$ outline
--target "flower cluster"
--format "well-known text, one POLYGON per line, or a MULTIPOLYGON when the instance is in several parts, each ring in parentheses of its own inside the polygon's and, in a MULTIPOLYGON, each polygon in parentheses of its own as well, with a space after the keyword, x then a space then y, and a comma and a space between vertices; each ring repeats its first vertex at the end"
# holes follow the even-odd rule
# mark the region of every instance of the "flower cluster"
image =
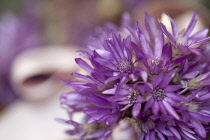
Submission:
POLYGON ((119 28, 109 25, 102 32, 101 36, 95 37, 89 45, 89 50, 85 51, 79 51, 80 55, 90 61, 87 62, 80 58, 76 58, 76 62, 85 72, 81 73, 73 73, 72 75, 81 80, 75 81, 66 81, 67 85, 72 87, 74 91, 61 96, 61 103, 69 111, 70 120, 64 122, 71 125, 75 128, 67 132, 70 134, 76 136, 76 139, 85 140, 85 139, 110 140, 126 140, 130 139, 135 140, 183 140, 201 140, 205 139, 209 130, 210 114, 210 90, 209 86, 210 72, 210 62, 208 44, 204 44, 210 37, 206 37, 209 29, 204 29, 193 34, 192 33, 197 21, 197 13, 194 14, 187 28, 181 31, 177 26, 173 19, 166 15, 170 23, 171 33, 169 29, 169 25, 164 23, 145 13, 145 20, 143 25, 138 22, 134 25, 128 23, 119 28), (83 112, 85 115, 83 121, 79 123, 73 120, 75 112, 83 112))

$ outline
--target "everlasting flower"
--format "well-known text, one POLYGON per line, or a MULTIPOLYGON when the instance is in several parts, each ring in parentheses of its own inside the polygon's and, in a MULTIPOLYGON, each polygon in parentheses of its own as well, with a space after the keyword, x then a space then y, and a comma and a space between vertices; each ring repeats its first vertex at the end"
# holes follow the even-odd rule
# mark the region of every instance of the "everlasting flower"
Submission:
POLYGON ((178 27, 177 26, 173 19, 172 20, 169 16, 170 20, 172 29, 172 34, 168 32, 168 31, 165 25, 161 23, 160 24, 161 27, 164 33, 168 38, 170 42, 173 45, 174 49, 175 56, 178 55, 182 55, 182 53, 188 53, 189 51, 196 54, 197 55, 202 55, 202 53, 198 48, 197 50, 198 45, 199 45, 204 42, 210 39, 209 37, 206 37, 208 32, 208 29, 204 29, 192 35, 191 34, 196 24, 197 20, 197 11, 193 16, 187 28, 183 30, 179 33, 178 27), (182 52, 179 52, 180 51, 182 52))
POLYGON ((101 36, 94 38, 94 42, 90 42, 89 47, 90 49, 86 51, 79 51, 80 55, 89 60, 89 64, 80 58, 76 58, 77 64, 86 71, 84 74, 74 73, 72 75, 82 80, 78 81, 66 81, 67 85, 72 87, 75 91, 65 94, 61 96, 61 102, 68 111, 70 115, 70 119, 65 122, 74 126, 75 130, 70 131, 72 135, 79 134, 79 139, 99 139, 110 140, 121 139, 144 140, 153 140, 157 139, 164 140, 180 140, 184 139, 189 140, 202 140, 206 139, 206 135, 209 131, 208 125, 210 121, 209 104, 210 99, 209 84, 209 61, 203 52, 208 52, 205 47, 202 47, 202 43, 210 39, 207 35, 206 28, 191 36, 191 33, 197 20, 197 13, 195 13, 189 25, 184 32, 179 34, 176 23, 170 18, 173 33, 170 34, 163 23, 157 21, 151 16, 145 13, 145 21, 144 25, 137 23, 137 25, 127 24, 123 27, 107 28, 112 30, 104 30, 101 36), (74 122, 72 116, 76 112, 83 112, 85 116, 81 124, 74 122), (83 128, 87 125, 91 128, 93 124, 97 129, 90 131, 83 128), (200 45, 200 49, 194 48, 200 45))
POLYGON ((176 72, 176 69, 172 71, 170 71, 164 78, 162 74, 159 75, 153 79, 152 80, 151 84, 148 90, 145 94, 150 93, 150 95, 147 95, 148 102, 146 103, 145 110, 152 108, 152 111, 154 115, 158 114, 159 110, 164 114, 169 114, 171 115, 178 120, 180 119, 174 108, 174 107, 178 106, 178 104, 179 102, 184 100, 184 99, 175 93, 175 92, 181 88, 181 85, 168 85, 171 80, 172 76, 173 78, 176 72))

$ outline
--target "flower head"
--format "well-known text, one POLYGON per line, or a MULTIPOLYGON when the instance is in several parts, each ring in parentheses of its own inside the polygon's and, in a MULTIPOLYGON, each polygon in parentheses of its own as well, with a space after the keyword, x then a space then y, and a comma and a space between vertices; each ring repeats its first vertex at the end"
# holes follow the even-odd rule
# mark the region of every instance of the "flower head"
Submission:
MULTIPOLYGON (((67 84, 76 90, 71 93, 62 95, 61 101, 66 107, 71 115, 78 111, 84 112, 85 118, 79 126, 96 124, 106 129, 92 130, 102 138, 90 136, 90 131, 83 129, 79 130, 83 140, 91 138, 112 140, 125 138, 129 139, 142 140, 169 139, 173 140, 190 139, 196 139, 200 140, 205 139, 208 131, 207 125, 210 121, 209 107, 210 103, 209 80, 209 69, 208 64, 210 60, 205 57, 201 57, 202 51, 206 52, 202 46, 198 49, 194 47, 210 39, 206 36, 206 30, 201 31, 192 36, 190 35, 198 17, 196 12, 183 34, 179 34, 176 23, 170 18, 173 34, 168 32, 164 24, 157 21, 151 16, 145 13, 145 23, 141 26, 138 21, 136 27, 131 24, 126 24, 126 33, 120 28, 110 31, 106 31, 102 36, 96 37, 94 42, 89 45, 90 50, 84 51, 80 51, 79 54, 89 60, 89 64, 80 58, 76 59, 77 64, 87 72, 82 74, 76 73, 72 75, 83 80, 79 81, 67 81, 67 84)), ((70 117, 70 122, 74 121, 70 117)))
POLYGON ((168 18, 170 19, 172 30, 172 34, 168 31, 165 25, 160 22, 161 29, 168 38, 170 42, 173 46, 174 50, 174 55, 183 55, 183 53, 187 53, 189 52, 193 53, 197 55, 202 55, 202 54, 201 50, 197 49, 198 45, 203 44, 201 43, 205 42, 210 39, 209 37, 206 37, 208 32, 208 29, 204 29, 192 35, 191 34, 196 24, 198 16, 197 11, 193 16, 187 28, 182 30, 180 33, 174 20, 169 17, 168 18), (180 51, 182 52, 179 52, 180 51))

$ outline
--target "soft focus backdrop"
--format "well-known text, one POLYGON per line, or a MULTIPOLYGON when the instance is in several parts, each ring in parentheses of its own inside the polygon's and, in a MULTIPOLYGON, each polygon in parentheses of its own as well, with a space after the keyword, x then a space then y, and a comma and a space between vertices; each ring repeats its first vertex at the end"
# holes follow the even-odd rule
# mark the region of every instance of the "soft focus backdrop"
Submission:
POLYGON ((55 120, 57 118, 63 118, 68 117, 59 105, 59 96, 63 93, 70 91, 61 80, 64 79, 71 79, 71 72, 76 71, 78 68, 74 61, 74 57, 80 57, 76 54, 76 50, 85 49, 89 37, 95 34, 96 29, 108 22, 112 22, 119 26, 122 14, 126 12, 130 13, 132 17, 137 20, 142 20, 145 11, 159 18, 162 12, 166 12, 170 15, 182 26, 186 23, 195 11, 199 11, 199 22, 196 28, 200 29, 210 26, 209 12, 210 4, 209 0, 152 0, 20 0, 16 1, 12 0, 1 0, 0 9, 0 139, 5 140, 66 140, 71 138, 64 133, 65 129, 69 126, 64 126, 55 120))

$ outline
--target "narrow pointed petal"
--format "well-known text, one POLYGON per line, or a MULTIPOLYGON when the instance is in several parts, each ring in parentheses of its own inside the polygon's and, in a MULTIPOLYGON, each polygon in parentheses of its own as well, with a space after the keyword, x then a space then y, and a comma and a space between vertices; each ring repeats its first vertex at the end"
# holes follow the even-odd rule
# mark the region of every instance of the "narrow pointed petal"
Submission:
POLYGON ((171 24, 172 32, 174 37, 177 38, 178 36, 178 28, 176 24, 173 19, 169 17, 171 24))
POLYGON ((190 45, 189 44, 189 48, 192 48, 194 46, 199 45, 209 40, 210 40, 210 37, 205 37, 207 38, 204 38, 195 42, 190 45))
POLYGON ((162 55, 163 46, 164 44, 163 45, 164 41, 164 37, 162 32, 160 30, 155 41, 155 45, 154 56, 160 58, 162 55))
POLYGON ((199 31, 189 38, 190 39, 196 39, 197 40, 198 39, 205 38, 207 35, 209 31, 209 29, 204 29, 199 31))
POLYGON ((163 33, 166 35, 173 44, 176 44, 176 42, 174 38, 167 30, 166 26, 159 21, 159 23, 163 33))
POLYGON ((152 107, 155 101, 153 97, 151 97, 146 104, 144 108, 144 110, 147 110, 152 107))
POLYGON ((189 36, 193 30, 196 24, 197 20, 197 15, 198 15, 196 11, 192 18, 183 36, 185 37, 189 37, 189 36))
POLYGON ((158 102, 154 102, 154 104, 152 108, 152 110, 153 114, 157 115, 159 111, 159 106, 158 102))
POLYGON ((132 110, 132 116, 137 117, 139 114, 141 110, 141 103, 135 103, 132 110))
POLYGON ((182 88, 182 85, 167 85, 164 89, 165 92, 171 92, 176 91, 182 88))
POLYGON ((164 45, 162 49, 162 56, 164 60, 169 61, 171 59, 172 55, 172 47, 170 43, 168 43, 164 45))
POLYGON ((164 106, 170 115, 174 116, 174 118, 177 118, 175 119, 180 120, 180 118, 171 105, 167 102, 163 100, 162 102, 164 105, 164 106))
POLYGON ((80 58, 76 58, 75 60, 78 65, 85 70, 90 73, 94 70, 85 62, 85 61, 80 58))
POLYGON ((199 56, 205 57, 203 56, 205 56, 203 52, 199 49, 193 48, 188 49, 191 51, 189 52, 191 52, 199 56))
POLYGON ((163 103, 161 102, 163 101, 159 101, 158 103, 160 108, 160 110, 163 114, 167 114, 167 112, 165 108, 163 103))
POLYGON ((146 41, 146 39, 144 35, 143 36, 143 32, 142 34, 140 30, 138 30, 138 32, 139 40, 142 46, 142 49, 144 53, 146 56, 147 57, 152 57, 153 55, 153 53, 150 47, 146 41))
POLYGON ((191 119, 191 122, 194 128, 194 129, 201 137, 206 138, 206 131, 202 124, 198 121, 194 119, 191 119))
POLYGON ((160 73, 160 74, 152 79, 152 84, 154 89, 155 88, 160 84, 161 84, 161 83, 163 79, 163 73, 160 73))
POLYGON ((171 71, 164 77, 164 79, 161 84, 160 87, 162 88, 166 87, 174 76, 177 70, 176 69, 171 71))
POLYGON ((178 140, 181 140, 181 137, 178 131, 173 127, 168 127, 171 131, 176 137, 178 140))

